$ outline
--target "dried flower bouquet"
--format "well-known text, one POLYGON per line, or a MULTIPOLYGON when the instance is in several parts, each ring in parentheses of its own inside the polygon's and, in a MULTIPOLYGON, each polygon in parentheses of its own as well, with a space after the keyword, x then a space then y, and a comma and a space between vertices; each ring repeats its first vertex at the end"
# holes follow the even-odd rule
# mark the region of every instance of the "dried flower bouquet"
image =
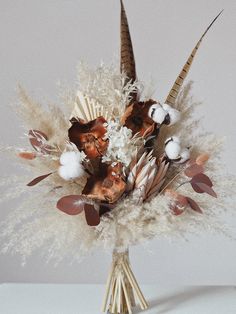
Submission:
MULTIPOLYGON (((33 197, 29 198, 22 206, 7 218, 2 233, 5 240, 4 250, 19 252, 24 256, 31 254, 32 250, 46 244, 50 256, 59 260, 70 253, 76 258, 80 257, 81 253, 99 245, 114 249, 112 268, 108 280, 103 310, 112 313, 131 313, 137 299, 142 309, 147 308, 147 304, 132 272, 129 261, 128 247, 156 236, 173 234, 182 236, 187 231, 198 231, 200 227, 208 227, 219 228, 215 218, 218 209, 227 206, 218 199, 212 202, 210 197, 217 198, 216 190, 222 197, 229 193, 230 178, 222 180, 217 161, 221 142, 212 135, 196 132, 199 121, 194 120, 192 113, 198 104, 194 103, 190 94, 191 82, 182 88, 183 84, 196 53, 205 35, 219 15, 213 21, 201 37, 181 71, 165 101, 161 103, 146 95, 142 84, 136 77, 135 62, 126 14, 121 0, 121 54, 120 71, 113 66, 107 66, 103 64, 94 70, 81 63, 79 69, 79 89, 65 98, 66 108, 72 108, 71 112, 63 112, 60 108, 51 106, 48 111, 30 99, 22 88, 20 88, 21 105, 17 108, 29 127, 28 138, 33 149, 20 149, 17 153, 23 162, 39 174, 27 184, 33 197)), ((15 181, 19 187, 19 180, 15 181)))

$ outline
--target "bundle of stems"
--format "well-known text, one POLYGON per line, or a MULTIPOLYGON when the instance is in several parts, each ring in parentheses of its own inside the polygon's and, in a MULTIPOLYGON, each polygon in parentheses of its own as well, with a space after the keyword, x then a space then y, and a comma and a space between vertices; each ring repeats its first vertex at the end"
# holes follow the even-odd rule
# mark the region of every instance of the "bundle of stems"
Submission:
POLYGON ((119 252, 115 250, 113 252, 113 259, 111 269, 108 278, 107 282, 105 295, 103 303, 102 310, 104 312, 115 314, 132 314, 132 309, 138 302, 142 310, 148 309, 148 305, 143 295, 135 277, 131 269, 129 258, 129 251, 119 252))

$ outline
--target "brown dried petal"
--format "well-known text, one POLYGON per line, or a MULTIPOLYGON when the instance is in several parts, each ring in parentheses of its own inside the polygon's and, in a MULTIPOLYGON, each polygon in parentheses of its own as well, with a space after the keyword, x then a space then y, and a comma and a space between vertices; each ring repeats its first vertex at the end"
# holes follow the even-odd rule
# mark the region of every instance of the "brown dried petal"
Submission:
POLYGON ((204 193, 204 192, 196 183, 190 182, 192 187, 195 192, 200 193, 204 193))
POLYGON ((203 192, 201 193, 206 193, 216 198, 217 198, 217 196, 215 192, 211 187, 204 183, 198 182, 193 185, 196 186, 203 192))
POLYGON ((29 134, 29 140, 33 148, 37 151, 39 151, 43 153, 44 154, 49 154, 52 149, 52 147, 51 146, 44 143, 44 142, 48 140, 48 136, 41 131, 37 130, 30 130, 28 136, 29 134))
POLYGON ((95 208, 94 205, 90 204, 84 204, 85 217, 88 225, 91 226, 97 226, 100 222, 100 217, 98 212, 95 208))
POLYGON ((103 139, 106 132, 106 129, 103 124, 107 121, 102 117, 98 117, 98 118, 87 123, 80 119, 78 120, 72 120, 72 126, 68 131, 68 135, 71 142, 75 144, 79 150, 83 150, 88 157, 89 158, 94 159, 104 154, 107 148, 108 143, 109 142, 103 139))
POLYGON ((208 155, 210 154, 204 153, 200 155, 196 158, 196 164, 200 165, 204 165, 208 160, 210 156, 208 155))
POLYGON ((84 209, 85 203, 85 197, 81 195, 69 195, 61 198, 57 203, 57 208, 62 211, 69 215, 77 215, 81 213, 84 209))
POLYGON ((180 208, 176 205, 171 208, 171 209, 174 215, 178 216, 184 213, 184 209, 182 208, 180 208))
POLYGON ((137 101, 127 108, 122 118, 121 119, 122 123, 127 127, 132 130, 133 134, 139 133, 140 136, 143 136, 145 133, 145 137, 146 136, 150 134, 151 128, 155 124, 152 119, 148 116, 148 112, 151 105, 155 104, 156 102, 150 99, 150 100, 143 102, 139 102, 137 101), (149 134, 146 134, 146 130, 149 134))
POLYGON ((99 165, 99 172, 89 177, 85 186, 82 193, 86 195, 90 198, 93 199, 107 202, 112 203, 116 202, 122 195, 125 192, 126 184, 123 178, 122 165, 119 163, 113 167, 109 165, 103 163, 99 165))
POLYGON ((27 184, 27 186, 33 186, 37 184, 46 178, 50 175, 52 174, 52 172, 38 177, 37 177, 27 184))
POLYGON ((202 213, 202 211, 198 204, 192 199, 188 197, 186 197, 188 203, 191 208, 195 211, 199 213, 202 213))
POLYGON ((204 170, 203 166, 195 164, 192 164, 192 165, 186 168, 184 172, 186 176, 191 177, 193 177, 197 175, 198 174, 202 173, 204 170))
POLYGON ((31 160, 35 159, 36 158, 36 154, 32 152, 20 152, 18 155, 19 157, 24 159, 31 160))
POLYGON ((47 135, 42 132, 38 130, 30 130, 28 136, 29 134, 29 139, 32 146, 37 150, 38 147, 41 147, 42 143, 42 141, 48 140, 47 135))
POLYGON ((209 177, 206 175, 202 173, 195 175, 191 180, 190 182, 193 183, 203 183, 211 187, 213 186, 213 184, 209 177))

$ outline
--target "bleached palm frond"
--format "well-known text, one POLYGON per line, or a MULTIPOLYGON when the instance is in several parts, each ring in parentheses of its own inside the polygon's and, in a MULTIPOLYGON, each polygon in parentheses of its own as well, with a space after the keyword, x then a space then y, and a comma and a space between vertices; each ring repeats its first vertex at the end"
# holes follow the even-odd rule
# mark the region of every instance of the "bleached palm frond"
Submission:
POLYGON ((104 106, 100 104, 92 98, 89 97, 83 94, 82 92, 78 91, 74 108, 72 112, 71 117, 80 118, 88 122, 97 118, 102 115, 105 119, 108 119, 108 113, 104 106))

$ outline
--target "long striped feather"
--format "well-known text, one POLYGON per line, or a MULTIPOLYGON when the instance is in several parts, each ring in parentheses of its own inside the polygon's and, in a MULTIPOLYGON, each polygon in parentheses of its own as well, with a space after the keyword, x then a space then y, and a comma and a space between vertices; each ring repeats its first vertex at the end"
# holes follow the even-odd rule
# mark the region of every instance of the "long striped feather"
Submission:
POLYGON ((189 71, 192 64, 193 60, 200 45, 203 39, 208 31, 220 15, 223 11, 223 9, 214 19, 207 28, 194 48, 191 53, 188 59, 177 78, 169 93, 165 101, 165 103, 172 105, 174 105, 177 97, 179 93, 185 79, 189 71))
POLYGON ((123 3, 123 1, 122 0, 120 1, 121 5, 121 11, 120 32, 120 38, 121 42, 120 61, 121 73, 123 70, 126 74, 129 80, 135 81, 136 77, 135 60, 134 56, 132 43, 129 29, 128 22, 125 10, 123 3))

